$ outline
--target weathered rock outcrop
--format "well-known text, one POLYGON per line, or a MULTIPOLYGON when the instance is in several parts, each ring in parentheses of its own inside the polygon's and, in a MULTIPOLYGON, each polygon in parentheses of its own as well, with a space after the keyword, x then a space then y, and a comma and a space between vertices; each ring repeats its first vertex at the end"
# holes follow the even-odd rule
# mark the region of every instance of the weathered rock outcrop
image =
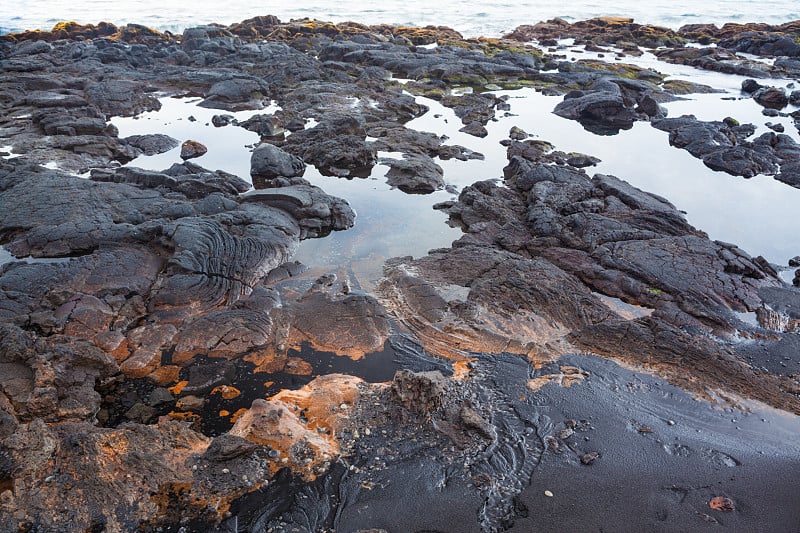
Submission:
POLYGON ((756 398, 797 411, 800 406, 794 396, 781 390, 790 384, 754 373, 734 346, 716 339, 749 329, 734 314, 768 307, 759 290, 783 285, 763 258, 750 258, 734 246, 709 240, 705 235, 688 225, 682 215, 665 200, 638 190, 612 176, 596 175, 591 179, 580 171, 522 159, 515 143, 510 146, 511 163, 506 169, 506 189, 487 181, 465 188, 455 204, 442 206, 467 233, 451 250, 436 251, 420 259, 403 258, 388 264, 382 292, 388 308, 421 338, 428 350, 452 357, 463 357, 471 351, 523 353, 535 361, 546 360, 579 347, 655 369, 686 388, 699 389, 687 373, 702 377, 704 388, 745 390, 756 398), (607 305, 607 296, 646 308, 640 318, 623 318, 607 305), (644 353, 638 346, 650 346, 644 353))
MULTIPOLYGON (((65 332, 93 339, 97 345, 113 350, 125 370, 138 376, 153 370, 159 365, 161 348, 168 347, 176 331, 164 336, 163 325, 153 324, 146 327, 160 331, 152 340, 141 340, 142 333, 129 328, 149 313, 163 323, 180 327, 206 311, 226 310, 220 314, 206 316, 202 331, 209 334, 224 323, 229 331, 233 314, 245 312, 231 309, 243 297, 248 296, 269 271, 287 260, 301 238, 351 226, 355 217, 346 202, 328 196, 304 182, 240 198, 237 194, 248 185, 232 175, 210 172, 188 164, 175 166, 166 173, 145 172, 127 168, 96 173, 94 182, 31 166, 5 166, 2 181, 3 195, 10 205, 1 216, 8 249, 19 256, 80 256, 55 263, 10 264, 4 268, 2 303, 4 318, 25 327, 35 326, 48 334, 65 332), (49 203, 60 201, 54 190, 73 199, 68 208, 59 208, 56 217, 49 203), (22 198, 38 197, 33 210, 22 198)), ((198 352, 211 350, 215 344, 208 341, 197 343, 198 352)), ((253 328, 257 335, 264 335, 264 327, 253 328)), ((217 334, 220 340, 233 333, 217 334)), ((251 319, 241 316, 244 326, 251 319)))
POLYGON ((709 168, 748 178, 759 174, 774 175, 776 179, 796 187, 800 181, 800 146, 789 136, 771 132, 765 133, 750 141, 746 139, 754 134, 755 128, 752 124, 739 125, 733 120, 706 122, 697 120, 693 115, 654 121, 652 126, 670 133, 669 140, 671 145, 685 149, 705 163, 709 168))
POLYGON ((189 429, 184 423, 162 420, 149 426, 127 423, 115 428, 100 428, 85 422, 68 422, 50 426, 41 419, 20 426, 2 441, 12 478, 2 480, 14 488, 3 493, 0 510, 4 525, 14 529, 75 531, 101 528, 108 531, 127 531, 139 529, 156 529, 159 525, 196 520, 200 523, 212 524, 223 519, 237 498, 268 486, 277 472, 288 465, 299 476, 311 479, 326 471, 341 452, 339 432, 349 431, 349 414, 359 403, 361 380, 350 376, 328 375, 318 379, 298 391, 285 391, 268 400, 256 400, 230 432, 212 439, 189 429))
POLYGON ((771 76, 773 71, 767 64, 738 56, 734 53, 722 48, 712 47, 699 48, 691 47, 668 49, 655 51, 656 55, 660 60, 672 63, 687 65, 706 70, 729 74, 734 74, 756 78, 767 78, 771 76))
POLYGON ((531 25, 520 25, 512 32, 504 37, 524 42, 535 40, 547 43, 566 38, 574 38, 578 44, 589 42, 599 45, 623 46, 631 44, 653 48, 664 46, 674 46, 683 42, 683 38, 676 32, 667 28, 657 26, 636 24, 632 18, 618 17, 600 17, 571 23, 563 19, 557 18, 531 25))

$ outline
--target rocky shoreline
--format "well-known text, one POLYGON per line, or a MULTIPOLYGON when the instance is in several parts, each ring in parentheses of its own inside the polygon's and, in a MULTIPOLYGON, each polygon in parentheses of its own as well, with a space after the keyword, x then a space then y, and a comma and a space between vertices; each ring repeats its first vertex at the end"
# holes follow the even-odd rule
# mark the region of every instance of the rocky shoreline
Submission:
MULTIPOLYGON (((755 125, 668 116, 662 104, 713 88, 674 79, 624 61, 652 47, 660 60, 749 77, 741 96, 754 99, 768 116, 791 117, 800 128, 800 92, 769 81, 800 78, 800 23, 684 27, 677 31, 638 25, 627 19, 597 19, 570 24, 559 19, 518 28, 502 39, 467 39, 446 27, 409 28, 300 20, 285 23, 267 15, 227 27, 206 25, 175 35, 137 26, 58 24, 52 31, 0 36, 0 244, 15 258, 0 265, 0 522, 2 531, 219 531, 420 530, 498 531, 554 524, 536 515, 543 491, 531 489, 565 468, 591 469, 618 445, 634 450, 617 466, 627 494, 641 506, 627 511, 629 529, 696 530, 716 526, 781 530, 800 519, 791 498, 766 518, 754 489, 772 490, 759 474, 779 467, 779 492, 797 473, 796 433, 774 431, 765 439, 766 458, 756 452, 757 433, 729 434, 706 401, 742 412, 763 412, 765 422, 800 416, 800 374, 783 362, 799 363, 800 270, 788 285, 769 262, 695 229, 668 200, 633 187, 619 177, 585 172, 595 161, 590 154, 566 154, 514 127, 502 144, 508 149, 502 182, 479 176, 454 199, 437 205, 464 234, 449 248, 389 260, 374 294, 332 273, 310 280, 293 257, 301 241, 352 228, 356 214, 349 204, 303 178, 309 165, 330 178, 363 179, 378 165, 388 165, 387 183, 406 194, 430 194, 448 186, 439 161, 483 159, 482 154, 404 125, 429 110, 414 97, 426 96, 453 110, 466 134, 480 138, 509 101, 491 91, 528 87, 564 98, 552 111, 598 135, 610 135, 647 121, 712 169, 747 178, 763 173, 800 189, 800 145, 779 129, 754 137, 755 125), (261 137, 251 154, 249 179, 193 163, 206 149, 197 141, 154 134, 121 137, 110 119, 156 110, 168 96, 191 96, 215 111, 214 127, 247 129, 261 137), (181 162, 158 172, 124 165, 137 157, 165 152, 181 145, 181 162), (652 487, 629 479, 637 469, 636 448, 647 459, 669 454, 652 487), (559 55, 561 38, 609 54, 609 61, 566 61, 559 55), (637 402, 611 400, 627 379, 648 385, 637 402), (640 420, 664 410, 687 418, 654 428, 640 420), (689 490, 666 471, 694 471, 689 490), (717 499, 736 493, 740 503, 732 512, 717 499), (334 354, 328 371, 321 369, 313 354, 334 354), (701 426, 731 439, 690 435, 701 426), (240 122, 229 113, 252 109, 255 116, 240 122), (662 496, 686 490, 678 504, 662 496), (732 480, 726 469, 741 467, 740 480, 732 480), (380 370, 366 371, 369 360, 380 360, 380 370), (416 502, 406 494, 410 485, 422 496, 416 502), (618 422, 636 442, 621 438, 618 422), (738 459, 718 448, 735 447, 738 459)), ((605 525, 588 508, 572 527, 605 525)), ((592 486, 576 484, 589 500, 592 486)))

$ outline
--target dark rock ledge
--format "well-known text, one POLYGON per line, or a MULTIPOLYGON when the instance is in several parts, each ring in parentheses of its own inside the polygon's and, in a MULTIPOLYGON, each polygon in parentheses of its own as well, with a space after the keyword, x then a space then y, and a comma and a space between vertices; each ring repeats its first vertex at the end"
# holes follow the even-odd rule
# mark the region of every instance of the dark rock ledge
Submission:
POLYGON ((589 176, 575 169, 541 163, 536 151, 516 141, 509 148, 510 164, 505 170, 507 188, 486 180, 465 188, 456 203, 441 205, 467 233, 449 249, 435 251, 420 259, 400 258, 388 264, 382 292, 389 308, 419 336, 429 351, 456 358, 470 352, 515 351, 535 361, 548 361, 575 350, 586 350, 652 369, 679 385, 705 396, 715 389, 748 391, 744 394, 795 412, 800 408, 795 380, 755 372, 750 365, 750 347, 737 341, 742 333, 776 349, 780 339, 791 340, 799 317, 792 311, 781 325, 765 320, 754 330, 739 319, 737 313, 755 312, 766 320, 783 298, 797 299, 797 291, 781 282, 770 265, 761 257, 751 258, 733 245, 709 240, 704 234, 688 225, 682 215, 665 199, 640 191, 615 177, 604 175, 589 176), (600 296, 610 296, 646 309, 640 318, 623 317, 600 296))

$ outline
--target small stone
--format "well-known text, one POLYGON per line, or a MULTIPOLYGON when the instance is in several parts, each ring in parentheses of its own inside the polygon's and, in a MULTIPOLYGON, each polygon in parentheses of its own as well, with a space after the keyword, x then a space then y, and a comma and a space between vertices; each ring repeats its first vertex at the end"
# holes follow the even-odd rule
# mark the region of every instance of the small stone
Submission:
POLYGON ((133 405, 125 414, 126 418, 137 422, 146 423, 154 416, 156 412, 154 408, 145 405, 139 402, 133 405))
POLYGON ((528 133, 516 126, 513 126, 509 132, 509 138, 513 140, 523 140, 529 137, 528 133))
POLYGON ((174 397, 172 393, 167 389, 163 387, 160 387, 153 390, 149 396, 147 402, 148 405, 152 406, 156 406, 174 401, 174 397))
POLYGON ((580 458, 581 463, 585 465, 590 465, 601 456, 597 451, 593 451, 583 454, 580 458))
POLYGON ((185 160, 199 157, 205 154, 208 150, 206 146, 201 143, 197 141, 191 140, 187 140, 182 144, 180 157, 185 160))
POLYGON ((365 435, 369 436, 370 434, 371 436, 371 430, 368 428, 367 427, 364 431, 365 435))
POLYGON ((231 471, 227 468, 223 468, 222 471, 223 474, 229 474, 230 472, 231 471))
POLYGON ((727 512, 735 510, 735 506, 733 501, 726 497, 717 496, 711 499, 708 504, 710 508, 718 511, 727 512))
POLYGON ((216 127, 221 127, 226 126, 230 124, 235 121, 234 117, 232 115, 224 114, 222 115, 214 115, 212 118, 212 124, 216 127))
POLYGON ((544 493, 545 496, 548 497, 552 497, 555 495, 549 490, 545 490, 544 493))
POLYGON ((572 436, 575 432, 570 428, 566 428, 561 430, 556 434, 558 438, 563 440, 568 438, 572 436))
POLYGON ((202 409, 205 403, 205 399, 193 395, 189 395, 179 399, 176 403, 176 408, 183 411, 198 411, 202 409))

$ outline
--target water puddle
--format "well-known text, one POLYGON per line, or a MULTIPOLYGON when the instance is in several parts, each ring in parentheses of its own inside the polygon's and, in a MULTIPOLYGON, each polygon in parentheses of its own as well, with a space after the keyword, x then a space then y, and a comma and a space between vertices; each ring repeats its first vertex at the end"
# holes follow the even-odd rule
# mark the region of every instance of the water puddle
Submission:
POLYGON ((13 153, 13 145, 4 145, 0 147, 0 158, 5 159, 13 159, 21 156, 20 155, 13 153))
MULTIPOLYGON (((210 392, 164 398, 164 391, 147 378, 127 380, 111 391, 114 401, 107 403, 104 407, 110 414, 104 425, 111 427, 123 422, 137 404, 147 403, 155 407, 148 412, 149 420, 164 416, 192 421, 196 429, 210 436, 220 435, 230 429, 239 414, 250 407, 255 399, 267 399, 285 389, 297 390, 319 376, 337 373, 360 377, 367 382, 374 383, 391 381, 396 370, 401 368, 399 357, 391 341, 387 341, 381 350, 370 354, 358 361, 329 352, 315 350, 307 343, 303 343, 299 350, 290 349, 286 354, 288 363, 283 370, 276 372, 256 372, 254 363, 238 360, 229 363, 224 360, 198 356, 193 361, 191 367, 223 368, 232 364, 236 366, 235 379, 229 380, 230 385, 220 385, 210 392), (158 394, 165 400, 158 402, 152 399, 158 394), (195 401, 200 404, 200 408, 194 406, 195 401), (234 394, 224 394, 230 391, 234 394)), ((190 366, 181 370, 180 379, 189 381, 191 373, 190 366)))
POLYGON ((593 291, 593 294, 597 297, 610 309, 625 319, 632 320, 644 317, 649 316, 653 313, 653 309, 633 304, 629 304, 618 298, 609 296, 593 291))
POLYGON ((4 248, 5 247, 0 246, 0 266, 5 264, 16 260, 14 256, 4 248))
MULTIPOLYGON (((274 104, 264 109, 234 112, 200 107, 201 98, 174 98, 168 97, 159 99, 162 105, 161 110, 142 113, 134 117, 114 117, 110 122, 118 128, 120 138, 136 135, 142 135, 158 133, 167 135, 179 141, 194 140, 203 144, 209 149, 206 154, 191 161, 210 170, 222 170, 239 176, 250 182, 250 151, 260 140, 258 134, 233 125, 215 127, 212 123, 212 116, 217 115, 229 115, 238 121, 244 121, 257 114, 271 114, 280 108, 274 104)), ((180 146, 163 153, 151 156, 142 155, 125 165, 152 170, 165 170, 175 163, 181 163, 180 152, 180 146)))
MULTIPOLYGON (((443 190, 426 196, 408 195, 387 185, 384 178, 390 167, 379 164, 374 167, 370 177, 365 179, 342 179, 324 176, 314 167, 309 164, 303 177, 332 195, 345 198, 357 213, 356 226, 345 232, 336 232, 323 239, 312 239, 302 242, 295 258, 308 266, 329 271, 348 265, 358 274, 354 277, 363 288, 369 288, 381 277, 383 262, 390 257, 425 254, 430 249, 447 246, 461 235, 461 231, 447 226, 445 215, 432 209, 434 203, 452 199, 453 195, 443 190)), ((203 143, 209 149, 206 154, 191 161, 211 170, 225 170, 250 182, 250 159, 252 147, 260 142, 258 134, 233 125, 217 128, 210 123, 213 115, 228 114, 241 122, 256 114, 268 114, 277 110, 277 106, 257 111, 226 112, 197 106, 201 99, 162 98, 162 110, 140 114, 136 117, 116 117, 111 121, 119 130, 120 137, 158 133, 168 135, 180 141, 191 139, 203 143)), ((163 170, 180 161, 180 146, 162 154, 138 157, 126 165, 153 170, 163 170)), ((400 159, 402 152, 379 152, 379 157, 400 159)), ((463 175, 460 185, 467 185, 478 179, 453 172, 453 176, 463 175)), ((458 121, 452 111, 436 103, 439 108, 451 114, 454 121, 458 121)), ((306 128, 316 126, 316 120, 307 119, 306 128)), ((494 167, 502 168, 503 155, 494 167)))
POLYGON ((68 257, 27 257, 17 258, 2 246, 0 246, 0 267, 5 264, 13 262, 22 262, 30 264, 41 263, 52 264, 69 262, 72 258, 68 257))
POLYGON ((345 268, 347 274, 365 290, 371 290, 382 275, 383 264, 387 258, 411 255, 417 257, 425 254, 428 250, 448 246, 462 235, 461 231, 446 224, 447 216, 432 209, 432 204, 452 199, 453 195, 445 191, 438 191, 429 195, 408 195, 387 185, 383 177, 390 167, 378 164, 373 168, 371 177, 363 179, 348 179, 322 176, 315 168, 308 166, 303 177, 332 195, 346 199, 357 213, 354 227, 344 232, 334 232, 322 239, 309 239, 302 241, 294 258, 310 267, 324 271, 335 271, 345 268))

